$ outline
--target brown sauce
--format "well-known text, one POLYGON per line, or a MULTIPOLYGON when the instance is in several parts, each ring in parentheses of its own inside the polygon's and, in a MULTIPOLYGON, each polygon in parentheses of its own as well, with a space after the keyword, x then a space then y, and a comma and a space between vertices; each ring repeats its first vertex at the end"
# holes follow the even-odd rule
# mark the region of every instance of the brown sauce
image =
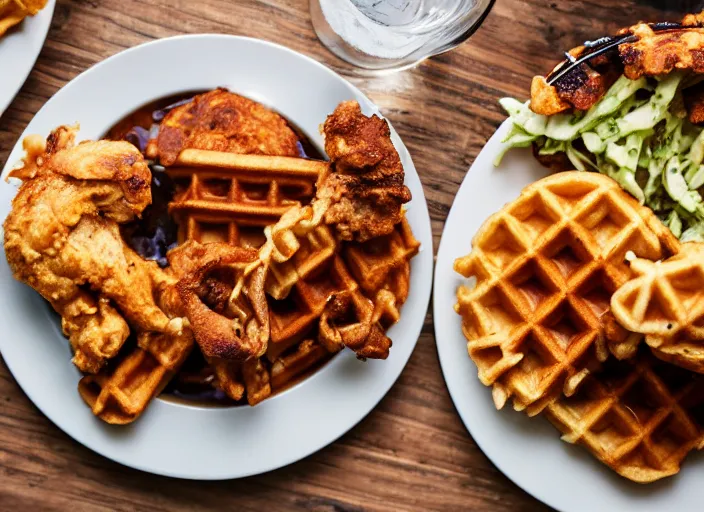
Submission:
MULTIPOLYGON (((174 193, 174 184, 161 167, 150 163, 152 174, 152 204, 145 209, 141 219, 121 226, 123 237, 130 247, 146 259, 155 260, 162 268, 168 265, 166 253, 177 245, 178 226, 168 213, 168 205, 174 193)), ((211 406, 229 406, 246 404, 246 399, 234 401, 213 385, 215 378, 212 371, 197 346, 177 374, 167 385, 161 395, 165 399, 211 406)), ((109 129, 104 138, 110 140, 125 140, 133 144, 144 153, 149 139, 156 137, 160 123, 170 109, 188 102, 195 95, 206 91, 191 91, 186 93, 163 98, 146 104, 123 118, 109 129)), ((326 159, 325 155, 319 150, 298 126, 286 120, 298 138, 299 155, 304 158, 326 159)), ((302 381, 327 363, 331 358, 326 358, 280 388, 272 391, 272 395, 279 393, 302 381)), ((135 344, 133 342, 126 345, 122 353, 135 344)))

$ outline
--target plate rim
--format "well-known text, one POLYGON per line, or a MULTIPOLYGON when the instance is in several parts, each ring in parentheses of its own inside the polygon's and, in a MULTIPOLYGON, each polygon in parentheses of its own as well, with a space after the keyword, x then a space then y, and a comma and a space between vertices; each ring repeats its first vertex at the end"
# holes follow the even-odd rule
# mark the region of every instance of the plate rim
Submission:
MULTIPOLYGON (((388 393, 403 372, 413 352, 422 331, 423 323, 428 311, 432 284, 432 234, 429 212, 421 181, 406 147, 389 121, 392 134, 400 142, 399 153, 408 158, 412 169, 406 169, 407 179, 410 174, 416 180, 420 194, 415 194, 411 206, 421 210, 420 225, 413 227, 416 238, 422 242, 421 252, 414 258, 415 265, 429 268, 426 277, 419 273, 423 269, 418 267, 420 285, 415 292, 411 291, 423 312, 417 320, 410 319, 406 339, 399 340, 410 345, 408 352, 399 364, 397 372, 383 391, 360 407, 354 419, 332 437, 314 448, 292 457, 288 456, 264 468, 251 471, 237 469, 215 474, 197 474, 182 469, 162 469, 124 457, 106 453, 106 448, 86 435, 80 436, 68 431, 62 420, 47 412, 35 395, 34 391, 28 391, 16 374, 19 370, 5 357, 5 362, 14 379, 25 394, 40 411, 61 430, 79 443, 102 456, 126 466, 154 474, 194 480, 222 480, 246 477, 271 471, 288 465, 307 457, 334 442, 364 419, 388 393)), ((76 76, 42 106, 35 116, 61 98, 61 91, 88 74, 99 72, 107 63, 153 46, 174 44, 186 40, 212 39, 216 42, 224 39, 258 45, 269 47, 278 52, 283 52, 289 58, 303 59, 328 75, 331 80, 340 81, 354 96, 363 100, 367 109, 381 116, 378 107, 354 85, 331 69, 310 57, 279 44, 256 38, 224 34, 185 34, 146 42, 117 53, 99 62, 76 76)), ((31 121, 14 146, 3 170, 3 174, 14 166, 12 156, 21 151, 21 142, 30 132, 31 121)), ((287 391, 267 401, 272 402, 283 399, 291 390, 287 391)), ((316 374, 296 385, 292 389, 311 382, 316 374)), ((346 352, 333 359, 349 359, 351 355, 346 352)), ((69 393, 77 393, 75 389, 69 389, 69 393)), ((151 98, 145 97, 144 104, 151 98)), ((63 120, 57 120, 56 126, 63 120)), ((187 405, 183 407, 197 408, 187 405)), ((92 416, 86 407, 86 412, 92 416)))
MULTIPOLYGON (((512 470, 504 465, 503 461, 499 461, 492 451, 483 440, 479 441, 473 434, 462 408, 457 405, 461 398, 456 389, 449 384, 450 378, 447 363, 443 364, 444 353, 441 348, 440 336, 435 321, 433 326, 436 343, 436 348, 443 378, 454 407, 469 435, 483 453, 497 469, 513 483, 533 498, 558 510, 562 510, 548 499, 521 482, 518 478, 514 478, 512 470)), ((434 289, 432 300, 433 318, 437 317, 440 312, 438 303, 440 295, 435 287, 435 283, 440 282, 437 275, 442 271, 441 256, 445 254, 444 248, 448 245, 446 234, 450 232, 445 229, 447 222, 456 206, 461 195, 461 191, 467 181, 467 177, 485 149, 492 141, 503 137, 502 133, 507 132, 510 125, 510 119, 505 119, 489 138, 473 161, 462 180, 446 218, 438 248, 433 277, 434 289)), ((473 232, 470 238, 470 245, 474 234, 473 232)), ((491 392, 487 389, 487 393, 491 392)))

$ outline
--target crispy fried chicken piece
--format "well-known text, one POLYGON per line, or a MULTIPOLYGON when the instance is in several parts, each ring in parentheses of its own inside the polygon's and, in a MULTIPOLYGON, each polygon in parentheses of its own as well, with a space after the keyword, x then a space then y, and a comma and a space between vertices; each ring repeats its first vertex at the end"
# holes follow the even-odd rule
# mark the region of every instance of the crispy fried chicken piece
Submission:
MULTIPOLYGON (((531 86, 531 94, 530 107, 534 112, 544 115, 553 115, 573 108, 579 110, 588 110, 601 98, 622 73, 623 65, 616 59, 614 59, 615 53, 597 56, 573 70, 561 78, 553 85, 549 85, 546 77, 538 76, 534 77, 531 86)), ((587 50, 583 45, 567 52, 574 58, 578 58, 587 50)), ((560 69, 559 64, 554 70, 560 69)))
MULTIPOLYGON (((704 73, 704 13, 696 15, 687 15, 679 25, 674 24, 664 29, 654 30, 648 24, 640 23, 620 31, 619 35, 631 34, 637 37, 636 41, 620 44, 617 49, 595 57, 575 68, 555 82, 552 86, 547 84, 546 78, 534 77, 531 89, 531 108, 534 112, 545 115, 552 115, 570 108, 586 110, 600 100, 608 89, 622 73, 630 79, 636 79, 642 76, 659 76, 677 70, 690 70, 696 73, 704 73)), ((570 50, 570 56, 578 58, 591 50, 587 47, 581 46, 570 50)))
POLYGON ((388 357, 392 341, 385 334, 378 323, 372 318, 374 313, 374 304, 366 297, 362 299, 363 305, 358 304, 350 291, 345 291, 333 294, 329 298, 319 322, 319 340, 331 353, 346 347, 354 351, 359 359, 384 359, 388 357))
POLYGON ((536 76, 532 79, 530 97, 531 95, 530 106, 531 110, 538 114, 547 116, 556 114, 571 109, 572 105, 561 98, 556 88, 548 84, 544 76, 536 76))
POLYGON ((182 149, 191 148, 245 154, 256 154, 280 156, 299 156, 298 138, 283 117, 260 104, 249 99, 223 89, 217 89, 207 93, 195 96, 191 102, 175 108, 167 114, 161 124, 156 143, 151 142, 147 152, 150 157, 158 157, 162 165, 168 166, 174 163, 182 149))
POLYGON ((390 130, 386 121, 375 115, 367 117, 362 114, 359 104, 355 101, 348 101, 340 104, 325 122, 322 128, 325 138, 325 149, 332 164, 329 172, 320 176, 317 185, 317 199, 331 200, 331 205, 325 214, 325 223, 335 226, 339 238, 343 240, 356 240, 362 242, 375 237, 389 234, 402 218, 402 205, 411 200, 411 192, 404 184, 404 172, 400 158, 390 138, 390 130))
POLYGON ((254 249, 235 247, 225 243, 200 244, 192 240, 170 252, 168 257, 173 271, 180 279, 177 288, 186 315, 194 332, 196 340, 207 360, 217 368, 219 361, 233 361, 242 362, 259 357, 266 352, 269 335, 269 318, 264 289, 265 268, 261 267, 248 277, 243 276, 245 267, 258 259, 258 251, 254 249))
POLYGON ((134 146, 125 142, 88 142, 73 147, 75 129, 60 127, 51 134, 45 144, 35 137, 25 140, 25 165, 9 175, 23 180, 4 225, 4 240, 6 256, 15 278, 30 285, 49 301, 62 318, 63 329, 77 353, 75 362, 83 371, 94 372, 110 357, 114 356, 130 332, 123 316, 133 326, 146 331, 167 332, 170 320, 154 301, 154 290, 166 284, 169 279, 154 262, 145 262, 122 241, 118 224, 133 219, 151 202, 150 172, 142 156, 134 146))
POLYGON ((129 335, 130 329, 123 317, 110 303, 105 297, 97 300, 89 293, 80 290, 74 300, 67 302, 62 311, 62 330, 69 340, 74 352, 74 363, 81 370, 88 373, 97 373, 106 361, 117 353, 129 335))
POLYGON ((630 28, 630 32, 638 36, 638 40, 632 43, 623 44, 619 46, 619 54, 624 66, 624 74, 631 79, 636 79, 642 76, 655 76, 669 73, 676 69, 689 69, 696 73, 704 73, 704 30, 702 26, 703 16, 699 15, 686 18, 682 28, 659 32, 655 32, 647 25, 642 23, 630 28))

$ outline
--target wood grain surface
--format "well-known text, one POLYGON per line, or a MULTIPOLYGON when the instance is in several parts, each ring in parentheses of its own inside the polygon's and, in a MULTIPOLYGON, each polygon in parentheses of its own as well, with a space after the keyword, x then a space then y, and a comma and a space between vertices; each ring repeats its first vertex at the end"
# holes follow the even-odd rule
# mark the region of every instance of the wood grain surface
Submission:
MULTIPOLYGON (((179 34, 211 32, 246 35, 278 42, 319 60, 350 79, 376 102, 404 139, 422 179, 431 214, 436 251, 447 213, 465 173, 491 134, 505 117, 496 101, 507 94, 526 98, 531 76, 547 71, 565 50, 585 40, 607 34, 638 19, 676 19, 702 2, 611 0, 499 0, 481 29, 460 48, 425 62, 408 71, 377 77, 356 76, 354 69, 332 56, 318 41, 310 25, 307 0, 58 0, 48 39, 34 69, 15 101, 0 119, 0 164, 4 162, 29 120, 56 91, 86 68, 120 51, 146 41, 179 34)), ((313 510, 317 511, 416 510, 532 511, 548 509, 505 478, 480 451, 460 421, 443 382, 436 351, 430 312, 415 352, 397 384, 371 414, 337 442, 300 462, 270 473, 237 481, 197 482, 158 477, 123 467, 87 450, 58 429, 35 408, 15 382, 4 364, 0 362, 0 510, 313 510)))

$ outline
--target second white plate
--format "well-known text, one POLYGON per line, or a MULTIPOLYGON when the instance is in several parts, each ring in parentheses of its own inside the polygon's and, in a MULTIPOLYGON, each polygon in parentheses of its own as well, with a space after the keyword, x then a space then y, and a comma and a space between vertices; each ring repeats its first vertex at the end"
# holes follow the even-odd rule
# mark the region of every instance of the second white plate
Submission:
POLYGON ((434 323, 440 362, 450 394, 465 425, 481 449, 504 474, 529 493, 554 508, 565 511, 617 511, 636 510, 640 512, 669 510, 686 511, 702 510, 704 499, 704 459, 701 453, 689 454, 679 475, 645 486, 627 481, 593 458, 585 449, 562 442, 559 433, 543 418, 529 418, 524 414, 513 411, 509 403, 502 411, 495 410, 489 389, 479 382, 475 365, 468 355, 459 317, 453 310, 456 289, 465 279, 453 271, 454 259, 470 252, 472 238, 486 219, 518 196, 524 187, 547 175, 548 171, 534 159, 529 149, 510 151, 498 169, 492 163, 501 148, 500 141, 509 129, 505 122, 487 143, 467 174, 459 190, 445 225, 436 264, 434 295, 434 323))

